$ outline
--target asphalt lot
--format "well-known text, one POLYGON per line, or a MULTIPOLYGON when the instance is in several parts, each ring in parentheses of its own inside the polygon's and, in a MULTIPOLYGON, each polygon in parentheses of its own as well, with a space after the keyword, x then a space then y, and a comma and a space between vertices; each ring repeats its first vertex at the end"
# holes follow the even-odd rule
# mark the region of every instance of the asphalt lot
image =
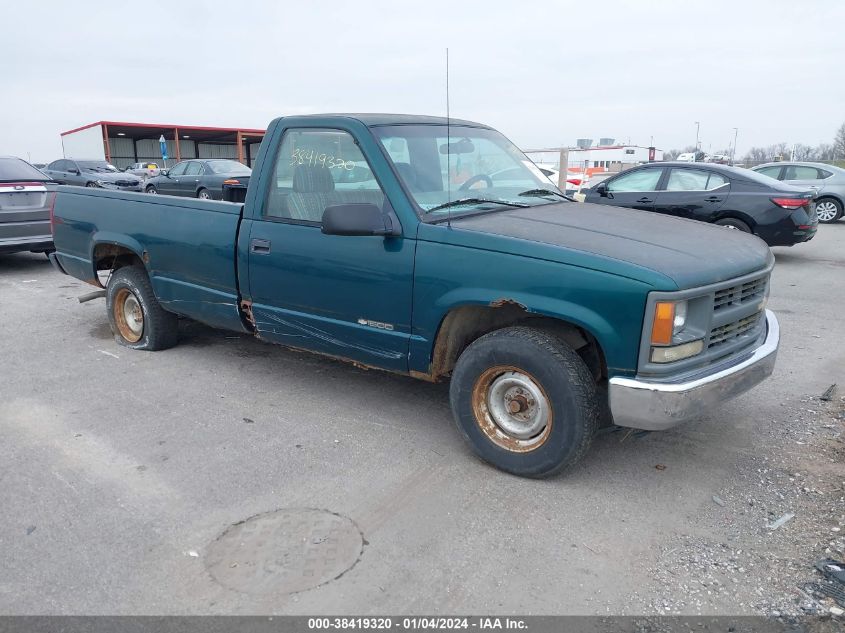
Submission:
MULTIPOLYGON (((525 480, 496 471, 473 458, 453 426, 445 387, 353 367, 185 322, 179 347, 161 353, 132 352, 113 343, 102 299, 80 305, 75 298, 92 288, 55 272, 43 255, 21 254, 0 257, 0 614, 433 613, 603 614, 644 612, 667 591, 653 573, 678 537, 723 539, 729 530, 712 518, 712 496, 733 485, 744 460, 765 454, 777 441, 772 425, 791 424, 790 406, 837 383, 845 387, 845 222, 821 228, 812 243, 778 249, 770 306, 781 320, 782 342, 775 376, 754 391, 678 429, 637 438, 616 433, 600 435, 586 459, 566 476, 545 481, 525 480), (290 594, 261 583, 234 590, 210 571, 221 534, 233 525, 264 512, 301 508, 325 509, 349 518, 364 537, 351 569, 319 587, 290 594)), ((755 613, 750 603, 738 600, 742 579, 729 597, 713 594, 698 609, 708 613, 755 613)), ((841 498, 823 506, 833 520, 845 513, 841 498)))

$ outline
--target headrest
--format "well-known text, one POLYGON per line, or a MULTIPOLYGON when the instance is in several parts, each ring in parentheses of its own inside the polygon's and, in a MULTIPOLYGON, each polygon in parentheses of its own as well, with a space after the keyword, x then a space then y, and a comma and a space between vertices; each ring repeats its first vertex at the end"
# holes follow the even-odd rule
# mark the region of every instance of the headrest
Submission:
POLYGON ((293 191, 303 193, 325 193, 334 191, 334 181, 328 168, 324 166, 298 165, 295 169, 293 177, 293 191))

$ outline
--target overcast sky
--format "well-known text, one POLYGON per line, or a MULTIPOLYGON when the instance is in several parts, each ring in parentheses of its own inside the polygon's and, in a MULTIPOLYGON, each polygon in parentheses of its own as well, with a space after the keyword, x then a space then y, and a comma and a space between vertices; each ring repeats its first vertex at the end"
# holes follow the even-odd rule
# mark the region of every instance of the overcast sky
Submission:
POLYGON ((11 0, 3 4, 3 34, 0 40, 0 152, 42 162, 61 156, 60 132, 99 120, 263 128, 274 116, 335 111, 445 114, 445 47, 451 50, 451 116, 481 121, 497 128, 523 148, 574 143, 576 138, 613 138, 668 149, 694 144, 698 120, 703 150, 724 150, 739 127, 738 156, 754 144, 830 142, 845 118, 845 36, 845 2, 839 0, 650 2, 609 0, 570 2, 463 1, 307 2, 207 2, 11 0))

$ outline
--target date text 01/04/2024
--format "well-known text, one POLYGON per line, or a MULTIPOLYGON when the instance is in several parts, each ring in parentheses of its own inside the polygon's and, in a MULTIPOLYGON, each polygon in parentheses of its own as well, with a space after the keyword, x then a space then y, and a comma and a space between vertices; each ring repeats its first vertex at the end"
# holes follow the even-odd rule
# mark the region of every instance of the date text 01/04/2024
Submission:
POLYGON ((393 629, 406 630, 430 630, 469 629, 490 630, 505 629, 520 630, 526 628, 526 623, 523 619, 491 617, 470 618, 460 617, 453 618, 447 617, 426 617, 407 617, 400 620, 387 617, 349 617, 327 618, 308 618, 308 628, 316 630, 325 629, 366 629, 389 630, 393 629))

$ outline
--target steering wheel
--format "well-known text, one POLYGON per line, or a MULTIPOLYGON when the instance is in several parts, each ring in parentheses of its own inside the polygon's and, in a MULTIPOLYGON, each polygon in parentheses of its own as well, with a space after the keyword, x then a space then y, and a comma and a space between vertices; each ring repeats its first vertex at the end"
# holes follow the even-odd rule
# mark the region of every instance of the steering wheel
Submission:
POLYGON ((487 188, 494 187, 492 178, 485 174, 478 174, 471 177, 459 186, 459 190, 467 190, 474 184, 481 181, 485 182, 487 188))

